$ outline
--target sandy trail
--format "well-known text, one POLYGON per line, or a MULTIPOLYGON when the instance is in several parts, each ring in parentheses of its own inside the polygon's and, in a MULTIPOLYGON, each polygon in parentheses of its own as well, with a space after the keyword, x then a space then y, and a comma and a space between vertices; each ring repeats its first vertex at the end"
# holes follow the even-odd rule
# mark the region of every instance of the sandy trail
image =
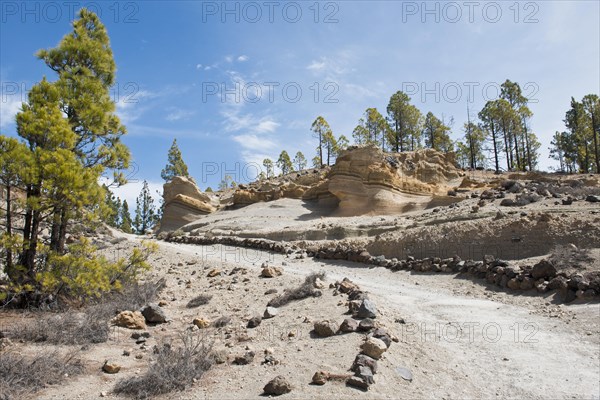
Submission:
POLYGON ((598 337, 599 304, 572 305, 567 308, 581 319, 592 319, 593 331, 582 332, 576 324, 531 313, 534 307, 545 302, 543 298, 525 298, 516 304, 509 304, 493 299, 487 299, 483 287, 448 275, 412 275, 407 272, 391 272, 383 268, 368 268, 345 262, 321 262, 310 260, 291 260, 278 254, 220 246, 199 246, 160 242, 160 246, 186 253, 198 255, 208 261, 236 261, 246 267, 258 268, 263 261, 269 260, 278 265, 286 261, 285 272, 302 276, 318 270, 326 270, 329 280, 348 277, 369 292, 383 314, 394 319, 405 318, 406 324, 398 323, 390 329, 399 337, 401 346, 407 346, 406 357, 390 360, 400 366, 405 365, 412 367, 417 381, 421 367, 423 373, 435 374, 435 386, 428 388, 426 398, 472 398, 475 393, 478 398, 600 398, 600 348, 598 337), (468 296, 473 292, 480 292, 475 296, 468 296), (419 355, 419 360, 409 360, 419 355))

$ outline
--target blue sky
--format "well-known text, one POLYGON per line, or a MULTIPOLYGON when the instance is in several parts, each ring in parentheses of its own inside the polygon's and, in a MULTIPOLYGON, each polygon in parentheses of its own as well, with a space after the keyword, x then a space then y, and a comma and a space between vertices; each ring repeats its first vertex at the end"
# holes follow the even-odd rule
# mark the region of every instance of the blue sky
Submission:
POLYGON ((454 118, 452 139, 460 139, 468 101, 473 116, 487 100, 495 98, 499 85, 507 78, 520 83, 534 113, 531 126, 542 142, 542 170, 554 165, 547 152, 552 133, 564 129, 562 121, 572 96, 578 99, 589 93, 600 93, 600 1, 475 2, 370 1, 244 2, 157 1, 89 2, 3 2, 0 33, 0 78, 2 85, 0 128, 3 134, 15 135, 14 117, 28 89, 45 75, 52 80, 55 74, 33 55, 38 49, 55 46, 69 30, 74 8, 86 5, 99 13, 108 30, 118 69, 114 94, 118 112, 129 131, 124 140, 133 154, 132 183, 117 192, 132 202, 145 178, 155 190, 161 187, 160 171, 166 163, 166 152, 176 137, 185 160, 202 189, 216 186, 225 173, 242 182, 252 176, 265 156, 275 159, 283 148, 292 155, 300 149, 309 159, 314 156, 316 143, 309 129, 316 116, 323 115, 329 122, 335 134, 349 136, 366 107, 377 107, 383 114, 390 96, 397 90, 406 90, 423 113, 430 111, 447 120, 454 118))

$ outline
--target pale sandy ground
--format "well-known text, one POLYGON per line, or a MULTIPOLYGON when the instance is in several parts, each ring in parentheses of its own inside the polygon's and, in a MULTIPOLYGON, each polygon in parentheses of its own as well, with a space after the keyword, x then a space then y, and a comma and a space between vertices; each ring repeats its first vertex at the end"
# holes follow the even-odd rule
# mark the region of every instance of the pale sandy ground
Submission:
MULTIPOLYGON (((310 338, 311 323, 302 322, 307 318, 312 321, 328 318, 340 322, 346 317, 345 296, 332 296, 332 289, 325 289, 323 296, 292 303, 280 309, 280 315, 247 332, 253 339, 241 343, 218 334, 217 347, 222 347, 225 341, 234 345, 227 350, 231 357, 243 354, 247 345, 258 354, 251 365, 217 365, 185 392, 163 396, 172 399, 233 399, 260 398, 263 386, 276 375, 285 375, 293 385, 293 391, 279 398, 323 398, 505 399, 600 398, 600 306, 597 302, 588 304, 554 305, 551 297, 519 296, 488 290, 481 284, 447 275, 412 274, 342 262, 321 262, 309 259, 297 260, 264 252, 219 246, 196 246, 160 242, 160 251, 153 259, 153 277, 167 276, 168 284, 160 299, 168 301, 165 311, 173 319, 170 323, 148 328, 152 335, 148 342, 148 348, 161 341, 168 341, 190 326, 194 317, 203 316, 213 319, 223 315, 231 315, 234 332, 243 332, 247 318, 261 313, 272 295, 264 296, 265 289, 291 287, 300 283, 305 275, 315 271, 327 271, 327 284, 347 276, 368 291, 382 313, 377 319, 401 340, 393 344, 380 362, 374 385, 365 393, 331 381, 324 386, 309 385, 313 372, 322 369, 338 373, 346 372, 358 352, 363 335, 351 334, 321 339, 310 338), (239 275, 239 282, 228 291, 233 275, 210 280, 205 273, 215 266, 229 272, 235 266, 248 267, 248 275, 239 275), (285 263, 283 276, 271 279, 259 278, 260 265, 267 260, 278 267, 285 263), (192 310, 185 308, 186 301, 203 292, 215 295, 209 304, 192 310), (275 366, 260 365, 265 348, 272 348, 280 364, 275 366), (412 382, 404 381, 394 369, 400 366, 410 369, 414 377, 412 382), (184 288, 187 281, 191 281, 191 289, 184 288), (402 318, 407 324, 394 322, 402 318), (297 336, 287 337, 292 330, 297 336)), ((82 354, 89 366, 89 373, 39 393, 39 399, 98 399, 101 392, 107 392, 109 398, 117 397, 110 392, 119 379, 142 373, 153 356, 151 350, 141 350, 129 336, 131 331, 121 329, 116 331, 109 342, 93 346, 82 354), (107 357, 124 365, 117 375, 104 375, 99 368, 107 357), (133 349, 130 357, 121 356, 124 349, 133 349), (143 360, 134 359, 135 354, 144 354, 143 360)), ((123 253, 140 238, 129 237, 129 240, 108 251, 123 253)))

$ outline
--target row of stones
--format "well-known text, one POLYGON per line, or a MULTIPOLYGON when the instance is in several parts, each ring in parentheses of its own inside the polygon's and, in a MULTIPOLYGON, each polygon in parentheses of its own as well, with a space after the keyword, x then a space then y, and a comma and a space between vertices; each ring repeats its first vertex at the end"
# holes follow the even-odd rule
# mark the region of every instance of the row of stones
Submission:
POLYGON ((365 250, 343 245, 332 246, 313 244, 302 247, 284 242, 274 241, 266 239, 242 238, 231 236, 222 237, 218 236, 211 237, 182 235, 184 236, 167 237, 168 242, 202 245, 213 245, 218 244, 270 251, 300 258, 312 257, 322 259, 343 260, 385 267, 393 271, 405 270, 419 272, 459 273, 468 275, 476 279, 482 279, 501 288, 506 288, 517 291, 527 291, 535 289, 539 293, 545 293, 551 290, 557 290, 561 292, 566 303, 578 298, 590 300, 600 295, 600 277, 575 273, 570 275, 559 271, 546 259, 532 266, 520 267, 488 255, 481 261, 463 260, 459 256, 443 259, 437 257, 418 259, 410 256, 402 260, 394 258, 388 259, 383 255, 373 256, 365 250))

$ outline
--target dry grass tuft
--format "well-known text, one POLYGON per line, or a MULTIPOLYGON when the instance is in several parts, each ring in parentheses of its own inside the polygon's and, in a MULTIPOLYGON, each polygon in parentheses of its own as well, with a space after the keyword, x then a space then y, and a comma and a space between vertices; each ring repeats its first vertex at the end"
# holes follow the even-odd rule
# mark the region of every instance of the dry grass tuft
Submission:
POLYGON ((194 308, 199 307, 199 306, 208 304, 212 298, 212 295, 209 295, 201 294, 192 299, 187 303, 186 307, 189 308, 194 308))
POLYGON ((293 289, 287 289, 280 295, 272 299, 268 304, 269 306, 280 307, 293 301, 300 300, 310 297, 318 297, 322 294, 320 290, 315 289, 314 285, 317 279, 323 280, 325 277, 325 272, 313 273, 311 275, 307 276, 303 284, 293 289))
POLYGON ((27 356, 11 351, 0 353, 0 397, 2 400, 7 399, 32 398, 34 393, 52 384, 57 384, 64 380, 66 377, 81 374, 84 370, 83 363, 77 358, 74 352, 64 355, 57 352, 40 352, 34 356, 27 356))
POLYGON ((7 329, 6 334, 9 338, 31 342, 43 342, 51 344, 68 345, 76 345, 102 343, 107 341, 110 333, 109 321, 119 312, 125 310, 136 310, 153 301, 165 285, 163 279, 156 282, 147 282, 143 284, 135 284, 125 287, 122 291, 109 294, 100 299, 95 303, 80 310, 64 309, 59 313, 52 313, 40 312, 33 318, 25 318, 7 329))
POLYGON ((586 265, 595 260, 590 255, 590 249, 580 249, 572 245, 558 245, 554 247, 548 260, 559 270, 576 269, 583 269, 586 265))
POLYGON ((188 332, 180 336, 181 346, 175 348, 170 344, 164 344, 158 350, 155 361, 151 364, 144 375, 129 378, 119 381, 113 391, 117 394, 121 394, 140 399, 146 399, 175 391, 183 391, 192 384, 195 379, 199 379, 214 363, 211 351, 211 347, 204 342, 204 338, 188 332))

